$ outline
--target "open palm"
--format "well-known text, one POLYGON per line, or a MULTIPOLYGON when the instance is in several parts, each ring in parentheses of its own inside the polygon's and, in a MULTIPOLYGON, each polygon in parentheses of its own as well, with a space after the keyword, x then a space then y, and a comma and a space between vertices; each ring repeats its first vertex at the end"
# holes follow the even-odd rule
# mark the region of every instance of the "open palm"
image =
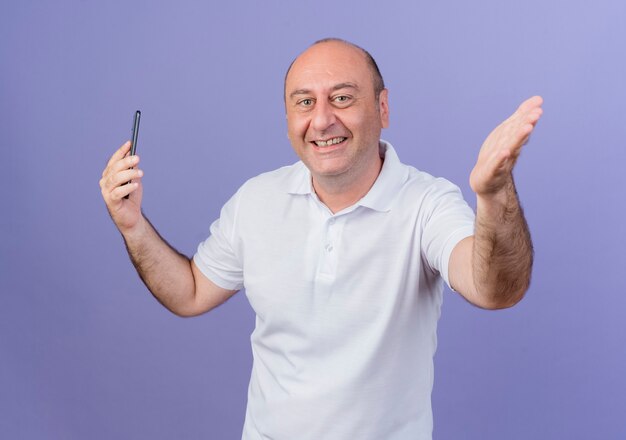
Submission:
POLYGON ((534 96, 523 102, 514 113, 491 132, 481 147, 477 162, 470 176, 470 186, 477 195, 488 195, 495 194, 506 186, 512 179, 512 170, 523 146, 527 141, 542 113, 542 107, 543 99, 539 96, 534 96))

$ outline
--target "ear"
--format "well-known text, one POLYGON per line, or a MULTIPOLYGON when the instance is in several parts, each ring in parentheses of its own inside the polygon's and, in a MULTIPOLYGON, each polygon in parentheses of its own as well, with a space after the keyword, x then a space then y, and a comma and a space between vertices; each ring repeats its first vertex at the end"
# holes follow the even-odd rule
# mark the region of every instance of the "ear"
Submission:
POLYGON ((388 89, 384 88, 380 93, 379 98, 379 111, 381 120, 381 124, 382 128, 387 128, 389 125, 389 117, 388 94, 388 89))

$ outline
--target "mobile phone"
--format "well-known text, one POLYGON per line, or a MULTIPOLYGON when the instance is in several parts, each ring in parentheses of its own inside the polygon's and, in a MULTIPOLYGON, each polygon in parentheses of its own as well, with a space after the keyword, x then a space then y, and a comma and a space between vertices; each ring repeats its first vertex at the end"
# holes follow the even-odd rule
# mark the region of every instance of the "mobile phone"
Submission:
MULTIPOLYGON (((132 135, 130 155, 135 155, 136 153, 137 143, 139 130, 139 126, 141 115, 141 113, 138 109, 135 113, 132 131, 132 135)), ((128 199, 129 195, 127 195, 123 198, 128 199)))
POLYGON ((136 154, 136 150, 139 130, 139 125, 140 121, 141 113, 138 109, 135 113, 132 131, 132 141, 131 146, 130 155, 134 155, 136 154))

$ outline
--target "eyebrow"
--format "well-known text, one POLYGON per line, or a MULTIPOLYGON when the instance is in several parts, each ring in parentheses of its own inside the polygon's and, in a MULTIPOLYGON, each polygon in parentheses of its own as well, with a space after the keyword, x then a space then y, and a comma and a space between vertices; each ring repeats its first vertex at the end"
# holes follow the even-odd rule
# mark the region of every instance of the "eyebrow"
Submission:
MULTIPOLYGON (((359 87, 355 84, 350 82, 346 82, 342 83, 339 83, 332 87, 331 91, 336 91, 342 89, 349 88, 354 89, 358 91, 359 87)), ((290 93, 289 97, 292 98, 295 96, 299 95, 303 95, 310 94, 312 90, 306 89, 298 89, 290 93)))

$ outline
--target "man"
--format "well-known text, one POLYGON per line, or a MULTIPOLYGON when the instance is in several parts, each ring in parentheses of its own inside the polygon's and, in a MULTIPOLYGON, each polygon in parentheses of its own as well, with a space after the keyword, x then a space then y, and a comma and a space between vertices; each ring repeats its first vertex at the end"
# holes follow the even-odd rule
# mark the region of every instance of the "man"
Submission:
POLYGON ((374 60, 365 50, 341 40, 329 39, 315 43, 294 60, 285 78, 285 102, 289 139, 302 162, 251 179, 228 201, 192 261, 165 243, 140 210, 142 191, 139 158, 128 156, 128 141, 111 158, 99 183, 110 215, 122 234, 132 260, 146 286, 165 307, 181 316, 199 315, 219 305, 244 287, 258 318, 251 340, 254 358, 243 439, 426 439, 432 436, 431 394, 436 333, 444 280, 472 304, 487 309, 510 307, 521 299, 529 284, 533 249, 511 175, 515 161, 542 112, 540 96, 531 98, 487 137, 469 180, 477 198, 476 218, 454 185, 402 164, 390 144, 380 140, 381 129, 388 126, 389 112, 387 91, 374 60))

